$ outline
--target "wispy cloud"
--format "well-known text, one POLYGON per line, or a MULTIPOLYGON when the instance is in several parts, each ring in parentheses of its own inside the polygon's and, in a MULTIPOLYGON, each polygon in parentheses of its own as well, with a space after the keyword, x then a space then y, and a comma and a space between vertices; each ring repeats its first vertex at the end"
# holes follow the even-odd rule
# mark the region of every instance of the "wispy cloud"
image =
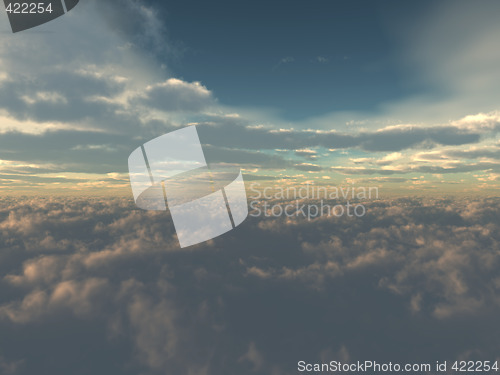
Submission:
POLYGON ((289 56, 282 58, 275 66, 274 64, 273 70, 274 70, 278 69, 281 65, 285 64, 289 64, 295 62, 295 58, 291 56, 289 56))

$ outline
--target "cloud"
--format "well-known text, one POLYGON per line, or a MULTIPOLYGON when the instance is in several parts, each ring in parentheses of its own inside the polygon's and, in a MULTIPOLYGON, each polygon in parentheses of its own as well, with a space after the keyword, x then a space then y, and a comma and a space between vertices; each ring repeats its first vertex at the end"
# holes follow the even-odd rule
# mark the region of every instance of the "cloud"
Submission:
POLYGON ((128 311, 132 327, 137 332, 136 343, 140 356, 144 358, 144 362, 156 369, 166 369, 174 356, 178 338, 176 335, 175 318, 175 310, 168 300, 163 300, 158 303, 152 301, 146 296, 136 296, 129 306, 128 311))
MULTIPOLYGON (((500 306, 497 294, 500 283, 497 273, 500 241, 498 228, 500 209, 497 199, 450 199, 417 198, 383 199, 365 202, 367 214, 362 218, 324 217, 309 221, 298 217, 250 217, 238 228, 207 243, 184 249, 178 246, 173 225, 167 212, 149 212, 138 210, 129 199, 25 198, 4 198, 0 202, 0 274, 4 275, 0 281, 0 349, 5 367, 21 361, 16 370, 19 375, 38 371, 62 374, 75 363, 75 355, 85 355, 89 361, 80 365, 82 370, 100 368, 125 374, 160 374, 165 372, 215 374, 225 371, 242 374, 261 372, 286 374, 300 358, 347 358, 354 361, 370 355, 377 361, 394 354, 399 342, 411 337, 417 345, 420 361, 434 360, 436 348, 423 344, 430 341, 442 348, 443 359, 454 359, 466 351, 480 349, 483 356, 495 356, 499 348, 491 343, 498 334, 495 323, 500 306), (457 341, 445 333, 451 331, 469 335, 467 341, 457 341), (362 346, 352 332, 365 332, 362 346), (43 361, 54 356, 57 352, 57 361, 43 361), (68 331, 77 342, 67 340, 68 331)), ((399 353, 392 361, 411 361, 412 354, 399 353)), ((272 204, 288 204, 286 200, 273 200, 272 204)))
POLYGON ((315 150, 305 149, 301 149, 299 150, 295 150, 295 155, 301 157, 311 160, 314 160, 318 158, 317 152, 315 150))
MULTIPOLYGON (((439 149, 440 145, 469 144, 480 140, 482 133, 451 126, 445 126, 432 128, 418 127, 392 127, 369 133, 352 134, 333 131, 329 132, 284 130, 280 132, 270 128, 244 126, 239 119, 224 119, 219 118, 217 122, 206 123, 198 125, 199 138, 205 146, 208 160, 219 162, 233 162, 245 167, 284 169, 297 164, 302 171, 307 163, 299 163, 276 153, 277 149, 295 150, 295 156, 317 161, 325 157, 310 149, 316 147, 343 149, 360 149, 369 152, 378 151, 391 153, 375 164, 382 166, 395 163, 403 150, 427 148, 439 149), (268 149, 268 152, 257 151, 268 149)), ((126 166, 123 162, 134 147, 150 138, 149 136, 131 138, 127 131, 122 134, 107 131, 61 130, 53 130, 38 134, 27 134, 16 131, 4 133, 0 137, 0 144, 5 152, 4 160, 10 160, 20 165, 28 163, 49 164, 58 172, 105 173, 127 173, 126 166), (66 157, 61 163, 59 156, 63 151, 66 157), (98 136, 99 143, 95 144, 98 136)), ((466 164, 462 167, 424 166, 410 167, 416 171, 430 171, 444 169, 444 173, 455 170, 463 172, 497 167, 494 165, 481 162, 466 164)), ((160 134, 177 129, 174 125, 158 120, 151 130, 152 134, 160 134)), ((381 169, 379 173, 403 173, 411 168, 381 169)), ((18 179, 36 181, 36 177, 17 177, 18 179)), ((57 182, 57 180, 43 180, 43 175, 38 177, 40 182, 57 182)), ((378 173, 370 169, 353 173, 378 173)), ((341 169, 348 174, 352 170, 347 165, 341 169)), ((23 168, 15 168, 16 174, 22 174, 23 168)), ((183 82, 182 87, 190 85, 183 82)), ((143 120, 137 121, 145 125, 143 120)), ((322 170, 317 166, 316 171, 322 170)))
POLYGON ((491 148, 481 148, 465 150, 454 150, 444 154, 449 156, 458 158, 475 159, 482 158, 494 160, 500 160, 500 147, 495 147, 491 148))
POLYGON ((478 163, 443 166, 431 166, 427 165, 417 166, 407 166, 400 168, 387 168, 383 169, 367 168, 356 168, 337 166, 331 167, 332 170, 348 174, 357 175, 377 174, 386 175, 416 173, 448 174, 455 173, 466 173, 480 171, 495 172, 499 171, 500 166, 498 163, 480 162, 478 163))
MULTIPOLYGON (((377 159, 380 153, 395 153, 435 150, 456 146, 454 157, 458 159, 466 146, 483 146, 487 139, 495 138, 499 123, 496 111, 468 115, 445 124, 383 126, 341 130, 303 130, 291 128, 278 129, 278 125, 259 126, 241 116, 225 115, 230 109, 220 106, 210 89, 199 82, 187 82, 174 77, 168 69, 162 69, 159 62, 175 58, 180 52, 172 45, 155 9, 137 1, 127 1, 119 7, 123 18, 112 19, 99 7, 112 7, 91 0, 66 20, 60 20, 42 27, 49 31, 56 26, 61 35, 83 35, 76 44, 63 38, 60 43, 54 43, 49 33, 20 34, 15 44, 9 43, 10 33, 0 38, 2 49, 0 56, 5 71, 0 82, 0 101, 1 113, 0 146, 3 150, 2 159, 10 163, 3 176, 3 188, 52 186, 110 188, 127 187, 125 161, 131 151, 149 139, 190 124, 198 123, 200 137, 216 162, 227 162, 227 158, 247 169, 290 169, 297 165, 299 170, 320 171, 324 165, 339 165, 333 157, 320 152, 321 148, 371 153, 368 158, 377 159), (109 173, 123 174, 120 180, 107 178, 109 173), (290 150, 287 158, 275 150, 290 150), (26 173, 26 164, 31 165, 32 173, 26 173), (36 67, 32 58, 33 54, 37 56, 36 67), (65 63, 59 61, 62 55, 65 63), (300 163, 305 158, 308 163, 300 163)), ((451 168, 438 164, 418 163, 424 173, 464 173, 494 169, 495 151, 484 155, 491 164, 465 161, 451 168)), ((346 164, 332 170, 345 173, 388 174, 418 171, 402 164, 404 160, 383 160, 374 164, 377 168, 364 168, 362 172, 346 164)), ((293 57, 284 57, 280 64, 293 63, 293 57)), ((330 123, 329 128, 338 128, 338 124, 330 123)), ((471 151, 468 156, 481 157, 471 151)))
MULTIPOLYGON (((293 218, 250 218, 232 232, 201 245, 181 250, 168 212, 146 212, 137 209, 129 199, 107 198, 78 199, 73 197, 19 198, 3 196, 0 202, 0 371, 22 374, 50 373, 55 375, 73 373, 77 362, 81 373, 162 374, 166 372, 184 374, 255 373, 288 374, 295 371, 294 364, 299 358, 387 359, 410 362, 416 359, 434 361, 437 352, 448 361, 478 350, 489 360, 498 355, 498 301, 499 205, 495 199, 384 199, 367 203, 368 215, 363 218, 320 218, 310 221, 293 218), (399 350, 410 336, 419 353, 399 350), (469 338, 465 341, 450 337, 449 332, 469 338)), ((498 172, 496 146, 489 144, 498 130, 498 116, 489 111, 446 123, 368 127, 331 131, 260 125, 237 116, 207 114, 217 102, 209 87, 174 78, 162 61, 181 52, 171 46, 155 10, 140 1, 106 2, 87 1, 65 17, 39 28, 43 32, 19 34, 13 44, 10 33, 0 37, 0 57, 4 73, 0 78, 2 172, 7 186, 67 182, 88 189, 93 180, 80 174, 96 174, 97 183, 118 183, 128 188, 125 162, 129 152, 153 137, 192 123, 188 115, 195 115, 209 160, 235 163, 254 169, 296 168, 305 172, 324 171, 324 148, 368 154, 359 169, 333 162, 333 170, 352 174, 373 174, 498 172), (415 167, 404 165, 413 152, 428 157, 415 167), (470 157, 473 162, 443 165, 440 158, 470 157), (76 35, 80 38, 59 38, 54 43, 54 35, 76 35), (429 152, 438 151, 438 159, 431 160, 429 152), (289 160, 276 150, 288 150, 289 160)), ((294 62, 293 58, 283 58, 277 66, 294 62)), ((385 181, 414 181, 401 178, 385 177, 385 181)))
POLYGON ((28 73, 23 76, 11 75, 8 81, 3 81, 0 87, 1 108, 7 110, 9 115, 19 120, 31 120, 39 122, 77 122, 85 120, 90 116, 94 118, 100 118, 112 117, 113 113, 120 108, 116 105, 90 99, 95 96, 112 97, 120 93, 124 87, 124 83, 119 81, 116 77, 109 77, 89 74, 84 71, 71 71, 59 67, 48 73, 32 76, 28 73), (34 79, 38 84, 33 84, 34 79))
POLYGON ((10 361, 6 360, 3 356, 0 355, 0 369, 2 372, 2 374, 9 375, 13 375, 17 373, 19 369, 23 367, 23 361, 10 361))
POLYGON ((258 351, 254 342, 250 342, 248 350, 242 357, 240 357, 238 361, 240 362, 247 361, 253 366, 254 370, 254 371, 258 371, 262 368, 263 364, 263 361, 262 354, 258 351))
MULTIPOLYGON (((197 82, 189 83, 172 77, 169 71, 158 66, 152 67, 156 61, 174 60, 178 52, 171 44, 155 10, 141 1, 128 0, 119 4, 89 1, 81 5, 78 12, 40 27, 41 33, 2 34, 0 40, 3 74, 0 83, 0 143, 5 146, 2 159, 11 162, 10 172, 3 175, 3 186, 33 186, 63 183, 76 183, 75 179, 65 178, 63 172, 104 174, 126 172, 125 162, 130 152, 144 141, 182 126, 174 117, 178 111, 197 113, 215 102, 210 91, 197 82), (46 176, 42 166, 48 164, 58 176, 46 176), (25 173, 24 161, 39 170, 31 174, 25 173), (78 35, 77 41, 71 37, 53 40, 53 34, 70 36, 78 35), (111 19, 103 8, 109 8, 109 14, 115 15, 111 19)), ((88 181, 88 177, 79 175, 81 182, 88 181)), ((102 176, 101 182, 106 182, 106 177, 102 176)))
POLYGON ((273 71, 274 70, 278 69, 281 65, 285 64, 289 64, 294 62, 295 60, 295 58, 291 56, 288 56, 283 58, 273 67, 273 71))
POLYGON ((200 134, 205 137, 207 143, 220 146, 222 140, 228 144, 249 149, 299 149, 311 147, 340 148, 358 148, 368 151, 390 151, 394 152, 406 149, 423 147, 430 148, 440 145, 461 145, 475 143, 480 140, 482 133, 469 131, 455 126, 436 126, 432 127, 418 126, 394 126, 383 128, 373 132, 361 132, 357 134, 345 133, 334 131, 324 131, 283 129, 278 131, 274 129, 267 129, 263 127, 243 127, 236 124, 221 121, 220 123, 206 123, 207 126, 200 130, 200 134), (225 133, 225 137, 220 136, 225 133))
POLYGON ((209 106, 214 104, 214 100, 210 91, 198 82, 188 83, 175 78, 171 78, 163 82, 146 87, 143 97, 137 100, 142 104, 163 111, 192 111, 194 112, 202 110, 209 106))
POLYGON ((271 153, 260 152, 255 150, 245 150, 228 147, 217 147, 205 144, 203 149, 206 160, 210 163, 234 163, 239 166, 264 168, 269 169, 283 169, 292 165, 292 162, 278 155, 271 153))
POLYGON ((294 168, 300 171, 322 171, 323 169, 321 166, 309 163, 300 163, 302 164, 298 164, 294 165, 294 168))

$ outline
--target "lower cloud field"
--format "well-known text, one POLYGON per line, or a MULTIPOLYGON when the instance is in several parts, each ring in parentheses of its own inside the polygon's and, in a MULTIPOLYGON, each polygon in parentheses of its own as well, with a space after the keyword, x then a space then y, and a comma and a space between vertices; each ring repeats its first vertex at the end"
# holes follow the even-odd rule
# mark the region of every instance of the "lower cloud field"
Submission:
POLYGON ((250 217, 234 230, 203 244, 180 249, 168 213, 139 211, 128 199, 28 198, 1 198, 0 203, 0 374, 150 374, 263 374, 280 375, 297 374, 299 360, 306 364, 338 362, 354 363, 368 359, 382 363, 428 363, 462 361, 500 361, 498 316, 500 312, 500 199, 456 199, 404 198, 365 202, 366 215, 359 217, 250 217))

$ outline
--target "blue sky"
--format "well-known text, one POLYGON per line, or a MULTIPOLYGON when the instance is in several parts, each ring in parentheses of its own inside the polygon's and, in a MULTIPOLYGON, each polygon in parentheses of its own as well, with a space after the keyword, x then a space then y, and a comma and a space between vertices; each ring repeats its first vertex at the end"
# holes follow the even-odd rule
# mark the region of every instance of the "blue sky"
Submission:
POLYGON ((334 111, 374 111, 383 102, 406 97, 432 88, 410 83, 414 70, 401 62, 401 47, 397 38, 403 18, 414 24, 416 18, 428 12, 432 2, 422 2, 417 5, 392 1, 383 2, 363 1, 346 2, 316 1, 307 3, 295 1, 255 2, 244 5, 228 1, 214 3, 195 1, 163 3, 166 23, 171 38, 182 43, 184 51, 178 64, 174 64, 175 71, 187 80, 202 80, 226 105, 269 107, 277 109, 284 118, 291 120, 317 116, 334 111), (401 24, 393 25, 391 19, 398 19, 401 24))

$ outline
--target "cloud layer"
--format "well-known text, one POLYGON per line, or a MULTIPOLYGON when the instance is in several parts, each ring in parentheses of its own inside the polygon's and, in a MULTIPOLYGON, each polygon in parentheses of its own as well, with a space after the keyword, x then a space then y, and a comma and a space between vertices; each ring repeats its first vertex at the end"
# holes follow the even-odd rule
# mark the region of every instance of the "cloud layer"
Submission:
POLYGON ((0 282, 0 366, 15 374, 30 374, 34 371, 61 374, 77 371, 129 374, 160 374, 173 372, 184 374, 294 374, 298 360, 315 361, 338 359, 360 360, 425 361, 467 359, 498 359, 496 320, 500 309, 498 268, 500 261, 499 200, 490 199, 397 199, 366 202, 366 217, 325 217, 316 219, 251 217, 235 230, 206 244, 180 250, 171 220, 166 213, 138 211, 129 200, 115 199, 36 198, 4 198, 0 205, 0 272, 3 276, 0 282))
POLYGON ((178 59, 182 52, 170 39, 154 7, 140 1, 128 0, 115 7, 113 2, 105 4, 90 0, 67 16, 42 26, 39 33, 2 34, 0 38, 2 70, 0 78, 0 168, 2 175, 0 186, 3 190, 28 190, 43 187, 83 190, 91 188, 127 189, 126 161, 130 152, 146 141, 181 127, 198 124, 202 139, 210 153, 209 158, 216 162, 235 163, 259 178, 264 176, 277 177, 305 174, 318 178, 325 176, 341 180, 361 175, 375 177, 404 174, 407 182, 418 174, 424 174, 427 182, 436 174, 447 174, 452 182, 463 182, 465 174, 476 174, 471 180, 490 186, 497 186, 499 169, 498 156, 499 113, 493 110, 485 113, 477 112, 445 122, 408 123, 380 121, 379 117, 356 125, 333 118, 319 126, 314 119, 305 124, 285 124, 272 117, 262 122, 263 115, 247 116, 218 102, 215 94, 201 82, 181 80, 170 69, 170 62, 178 59), (400 158, 386 159, 399 152, 400 158), (110 9, 119 9, 119 15, 110 9))

